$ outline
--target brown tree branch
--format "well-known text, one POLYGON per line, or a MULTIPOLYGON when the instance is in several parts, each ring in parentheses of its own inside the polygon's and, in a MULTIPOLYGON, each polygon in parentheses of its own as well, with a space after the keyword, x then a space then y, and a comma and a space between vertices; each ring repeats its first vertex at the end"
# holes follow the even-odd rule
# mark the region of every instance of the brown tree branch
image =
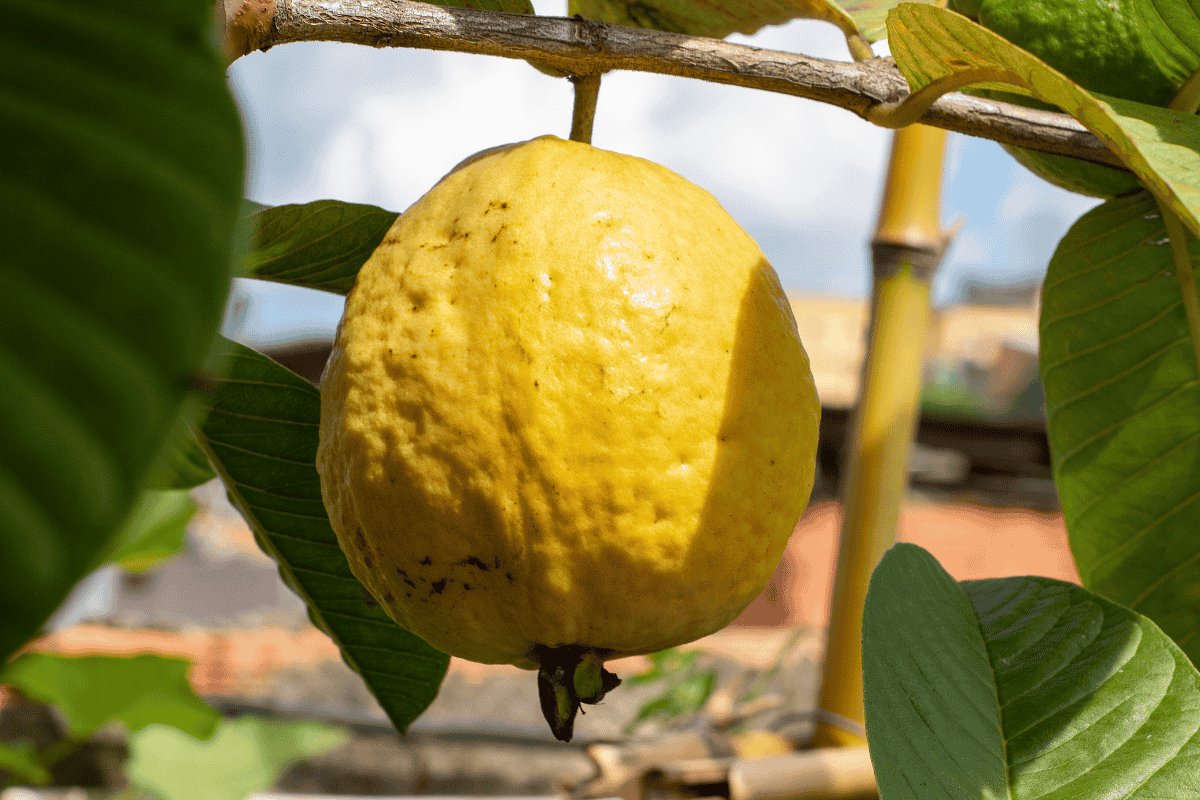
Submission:
MULTIPOLYGON (((542 17, 439 6, 407 0, 224 0, 227 23, 226 48, 231 59, 286 43, 305 41, 338 41, 378 47, 400 47, 451 51, 533 60, 574 75, 594 75, 616 69, 672 75, 792 95, 836 105, 868 120, 902 101, 909 94, 906 81, 889 58, 854 63, 830 60, 736 44, 714 39, 616 25, 578 18, 542 17)), ((953 93, 940 97, 920 120, 926 124, 1003 143, 1118 166, 1120 161, 1094 136, 1068 115, 1029 109, 1016 105, 953 93)))

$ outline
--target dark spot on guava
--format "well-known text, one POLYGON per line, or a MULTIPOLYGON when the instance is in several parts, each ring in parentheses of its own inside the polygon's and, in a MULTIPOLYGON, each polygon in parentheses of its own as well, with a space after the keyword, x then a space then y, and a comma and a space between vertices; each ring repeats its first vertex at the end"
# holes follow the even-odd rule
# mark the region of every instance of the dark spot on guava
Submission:
POLYGON ((471 590, 472 586, 471 585, 464 582, 463 585, 464 590, 467 591, 471 590))
POLYGON ((431 565, 432 563, 431 559, 426 555, 419 563, 426 566, 431 565))
POLYGON ((494 568, 498 569, 500 565, 500 561, 497 555, 495 558, 494 556, 494 568))
POLYGON ((367 569, 373 569, 373 561, 370 555, 363 555, 363 563, 367 569))
POLYGON ((447 581, 444 577, 431 583, 431 594, 440 594, 444 591, 447 581))
POLYGON ((356 529, 356 537, 355 541, 359 549, 366 549, 367 544, 361 526, 356 529))
POLYGON ((514 578, 510 572, 506 572, 505 575, 510 584, 514 583, 514 578))
POLYGON ((390 592, 386 592, 384 595, 384 601, 390 603, 395 602, 395 596, 390 592))
POLYGON ((507 202, 503 202, 499 205, 501 209, 506 209, 509 207, 508 206, 507 202))
POLYGON ((484 562, 481 559, 471 556, 455 564, 457 565, 467 565, 475 567, 485 572, 490 569, 489 565, 484 562))

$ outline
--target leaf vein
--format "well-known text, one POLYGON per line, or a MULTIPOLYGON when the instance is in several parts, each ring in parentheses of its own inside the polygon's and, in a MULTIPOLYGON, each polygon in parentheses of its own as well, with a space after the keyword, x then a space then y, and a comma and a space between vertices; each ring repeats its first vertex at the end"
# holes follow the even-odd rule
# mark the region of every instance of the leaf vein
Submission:
POLYGON ((1176 339, 1160 349, 1150 354, 1140 361, 1090 386, 1082 392, 1059 402, 1047 409, 1047 418, 1052 420, 1054 416, 1068 406, 1088 397, 1144 367, 1182 344, 1190 344, 1190 337, 1185 335, 1176 339))
POLYGON ((1055 459, 1056 463, 1055 470, 1056 474, 1060 473, 1067 463, 1086 447, 1127 424, 1141 415, 1148 413, 1171 400, 1174 396, 1196 384, 1196 381, 1191 381, 1181 385, 1154 402, 1139 409, 1134 413, 1114 423, 1083 440, 1060 457, 1055 459))
POLYGON ((1055 362, 1042 366, 1042 372, 1043 380, 1053 371, 1079 358, 1115 344, 1137 334, 1150 327, 1176 309, 1183 305, 1180 299, 1152 317, 1135 327, 1130 329, 1111 339, 1075 352, 1055 362))

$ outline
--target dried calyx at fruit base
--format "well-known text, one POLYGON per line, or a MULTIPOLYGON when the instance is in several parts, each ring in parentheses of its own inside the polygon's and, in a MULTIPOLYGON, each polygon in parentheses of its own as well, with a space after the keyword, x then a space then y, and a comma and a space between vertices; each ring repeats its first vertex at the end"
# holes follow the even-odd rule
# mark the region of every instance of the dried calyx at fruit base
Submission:
POLYGON ((812 488, 820 409, 806 355, 777 275, 753 241, 708 194, 658 164, 544 136, 465 161, 401 216, 357 277, 322 382, 322 410, 317 464, 329 518, 356 575, 396 622, 450 655, 485 663, 507 663, 538 670, 542 708, 557 738, 569 740, 579 704, 597 702, 620 681, 602 667, 611 658, 650 653, 697 639, 727 625, 759 594, 778 562, 812 488))

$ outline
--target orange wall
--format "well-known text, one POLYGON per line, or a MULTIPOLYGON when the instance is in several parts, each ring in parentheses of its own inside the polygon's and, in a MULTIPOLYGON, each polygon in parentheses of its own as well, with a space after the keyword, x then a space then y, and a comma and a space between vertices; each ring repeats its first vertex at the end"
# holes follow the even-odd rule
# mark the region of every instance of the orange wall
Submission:
MULTIPOLYGON (((1040 575, 1079 583, 1079 578, 1072 559, 1061 514, 1018 509, 997 509, 966 505, 909 502, 902 511, 898 535, 899 540, 918 544, 931 552, 955 579, 960 580, 1018 575, 1040 575)), ((842 510, 836 502, 812 505, 801 519, 790 540, 783 559, 770 584, 734 624, 744 626, 810 625, 820 629, 826 627, 842 510)))

